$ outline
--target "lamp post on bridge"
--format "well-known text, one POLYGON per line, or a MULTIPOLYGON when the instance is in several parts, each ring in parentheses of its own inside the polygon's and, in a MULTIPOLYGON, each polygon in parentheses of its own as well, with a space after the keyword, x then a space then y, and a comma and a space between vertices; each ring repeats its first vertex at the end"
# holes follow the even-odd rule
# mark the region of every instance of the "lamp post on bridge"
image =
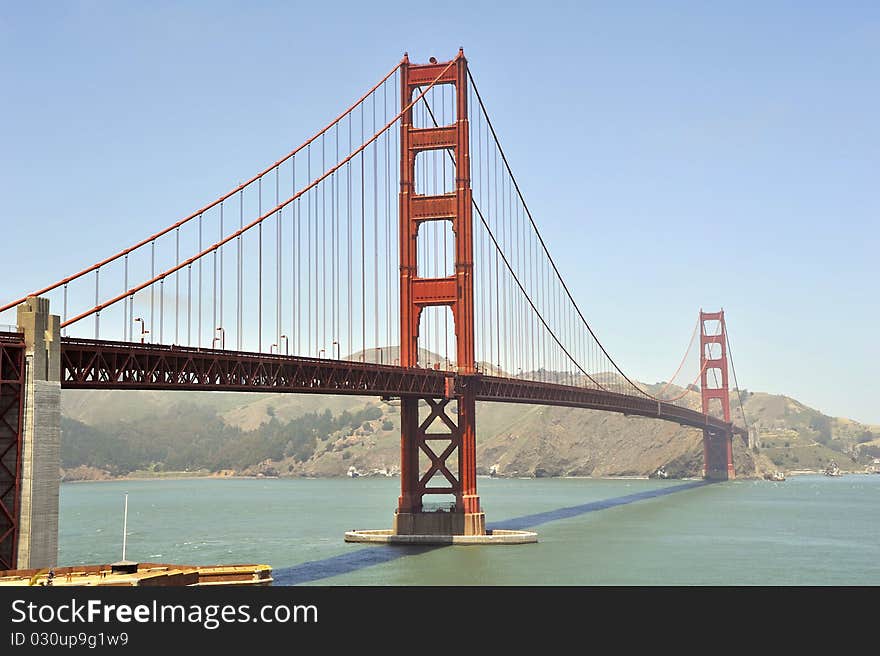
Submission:
MULTIPOLYGON (((285 350, 285 355, 289 355, 289 342, 287 336, 282 334, 281 336, 280 334, 280 339, 284 340, 285 350)), ((280 348, 279 351, 280 353, 280 348)))
POLYGON ((332 348, 331 357, 334 353, 337 360, 341 359, 341 351, 340 346, 338 341, 334 340, 332 343, 332 348))
POLYGON ((212 348, 218 342, 220 342, 220 348, 225 350, 225 329, 222 327, 217 327, 215 330, 215 336, 212 341, 212 348))
POLYGON ((145 343, 145 336, 151 332, 145 329, 144 319, 139 317, 134 319, 134 322, 137 323, 139 322, 141 326, 141 333, 140 342, 141 344, 145 343))

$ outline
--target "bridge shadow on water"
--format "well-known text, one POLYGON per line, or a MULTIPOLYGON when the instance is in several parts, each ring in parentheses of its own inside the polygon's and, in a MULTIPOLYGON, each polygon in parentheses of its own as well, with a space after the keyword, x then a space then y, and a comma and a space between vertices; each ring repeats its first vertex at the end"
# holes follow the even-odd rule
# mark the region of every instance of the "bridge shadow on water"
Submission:
MULTIPOLYGON (((410 546, 400 545, 377 545, 361 548, 351 552, 286 568, 275 570, 273 574, 274 585, 289 586, 306 583, 348 573, 408 556, 418 555, 449 546, 443 545, 410 546)), ((711 484, 713 482, 700 480, 641 492, 523 516, 489 524, 486 529, 522 530, 533 528, 546 523, 644 500, 663 496, 711 484)))

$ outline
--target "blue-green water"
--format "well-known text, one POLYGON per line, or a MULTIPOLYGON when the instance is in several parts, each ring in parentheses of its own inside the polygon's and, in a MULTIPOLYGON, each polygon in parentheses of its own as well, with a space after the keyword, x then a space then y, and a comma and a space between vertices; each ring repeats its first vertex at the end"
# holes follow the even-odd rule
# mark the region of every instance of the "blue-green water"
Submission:
POLYGON ((737 481, 686 488, 675 481, 563 479, 480 479, 478 486, 488 524, 533 524, 539 535, 538 544, 511 546, 449 546, 420 549, 343 543, 343 532, 353 528, 388 528, 399 491, 397 478, 315 479, 205 479, 130 481, 64 484, 61 489, 59 564, 106 563, 121 557, 123 497, 129 493, 127 558, 136 560, 200 564, 223 563, 267 563, 273 568, 277 585, 658 585, 880 585, 880 476, 852 475, 836 478, 803 475, 783 482, 737 481))

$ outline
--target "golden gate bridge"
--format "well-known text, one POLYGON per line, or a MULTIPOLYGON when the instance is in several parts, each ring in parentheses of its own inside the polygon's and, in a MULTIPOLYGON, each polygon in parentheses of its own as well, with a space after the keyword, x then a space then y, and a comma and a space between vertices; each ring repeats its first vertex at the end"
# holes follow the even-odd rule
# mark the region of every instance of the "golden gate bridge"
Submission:
POLYGON ((670 380, 652 392, 624 372, 596 336, 555 263, 510 166, 462 50, 451 61, 414 64, 405 56, 378 83, 307 141, 232 190, 163 229, 74 274, 0 305, 0 321, 12 326, 0 335, 0 567, 37 566, 51 555, 52 543, 42 557, 30 539, 42 516, 57 519, 57 485, 43 497, 33 491, 40 457, 50 469, 56 456, 40 456, 40 440, 59 440, 60 389, 264 391, 374 396, 401 399, 401 488, 392 535, 487 535, 476 479, 476 401, 523 403, 587 408, 670 421, 703 431, 704 478, 733 478, 732 439, 749 433, 731 419, 729 374, 732 356, 723 312, 700 312, 687 352, 670 380), (698 344, 699 366, 695 378, 673 384, 698 344), (442 520, 424 501, 433 494, 454 500, 442 520), (688 391, 700 388, 700 408, 689 407, 688 391))

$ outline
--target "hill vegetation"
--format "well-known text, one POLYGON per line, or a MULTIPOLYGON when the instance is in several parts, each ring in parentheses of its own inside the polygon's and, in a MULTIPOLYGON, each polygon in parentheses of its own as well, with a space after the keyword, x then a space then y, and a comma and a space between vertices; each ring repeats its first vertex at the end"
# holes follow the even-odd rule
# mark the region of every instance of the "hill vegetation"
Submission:
MULTIPOLYGON (((399 402, 357 397, 277 394, 97 391, 66 390, 62 396, 62 465, 66 479, 188 472, 281 476, 343 476, 352 467, 361 474, 395 475, 399 470, 399 402)), ((571 408, 478 403, 478 473, 508 476, 648 476, 662 466, 673 477, 699 476, 702 465, 701 432, 667 422, 571 408)), ((788 397, 742 391, 745 415, 758 430, 751 446, 736 439, 734 454, 738 475, 759 476, 769 470, 821 470, 834 458, 843 469, 862 471, 880 454, 880 427, 827 416, 788 397)), ((699 407, 699 393, 691 391, 684 400, 692 407, 699 407)), ((662 383, 647 387, 659 391, 662 383)))
POLYGON ((227 424, 215 408, 191 403, 178 403, 168 407, 165 412, 152 416, 106 423, 101 426, 91 426, 66 416, 62 418, 62 467, 66 469, 88 467, 106 471, 110 476, 121 476, 136 471, 242 471, 258 463, 288 460, 304 462, 314 455, 319 443, 340 432, 349 432, 383 415, 378 407, 370 406, 333 415, 330 410, 309 412, 289 421, 280 420, 269 405, 269 420, 253 430, 244 430, 238 426, 227 424))

